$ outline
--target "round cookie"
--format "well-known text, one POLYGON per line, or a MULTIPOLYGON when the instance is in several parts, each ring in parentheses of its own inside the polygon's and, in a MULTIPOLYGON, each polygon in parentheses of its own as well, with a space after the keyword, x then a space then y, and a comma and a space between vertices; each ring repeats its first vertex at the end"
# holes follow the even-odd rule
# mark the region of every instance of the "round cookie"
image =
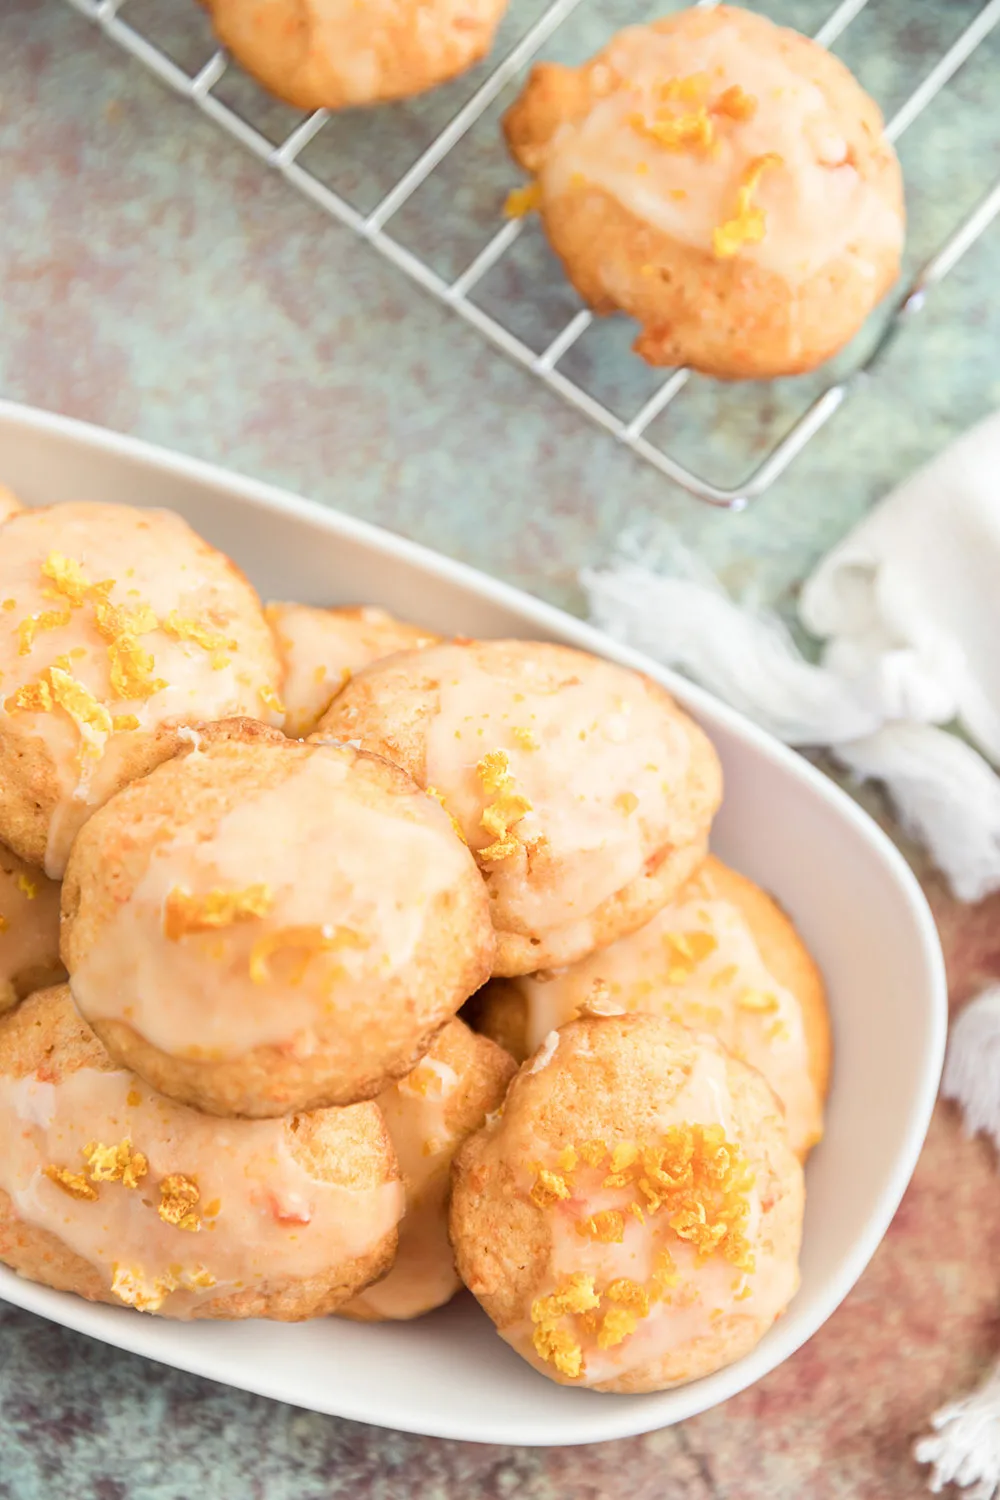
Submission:
POLYGON ((768 378, 810 370, 846 344, 898 275, 905 220, 901 172, 877 107, 838 59, 811 40, 748 11, 724 5, 682 11, 648 25, 625 29, 582 68, 539 64, 503 122, 512 156, 536 179, 521 203, 538 207, 547 236, 578 293, 600 315, 622 309, 642 325, 634 349, 652 366, 688 366, 720 378, 768 378))
POLYGON ((60 887, 24 863, 11 851, 0 844, 0 1015, 12 1008, 27 995, 65 977, 59 954, 60 887))
POLYGON ((129 1071, 117 1069, 74 1008, 67 986, 35 994, 0 1023, 0 1133, 6 1144, 0 1159, 0 1259, 27 1278, 98 1301, 181 1319, 265 1317, 290 1322, 331 1313, 391 1264, 404 1196, 391 1143, 377 1106, 368 1103, 264 1122, 214 1120, 156 1095, 129 1071))
POLYGON ((303 738, 313 730, 333 699, 355 672, 386 656, 436 643, 440 638, 372 606, 353 608, 320 608, 290 603, 271 603, 264 611, 273 631, 284 673, 283 696, 286 709, 284 732, 292 738, 303 738))
POLYGON ((661 1015, 695 1030, 712 1032, 733 1054, 760 1071, 784 1105, 790 1146, 802 1158, 822 1136, 822 1108, 828 1086, 831 1046, 829 1020, 822 977, 791 921, 761 888, 712 856, 648 925, 574 965, 508 981, 493 981, 470 1002, 474 1025, 521 1060, 535 1051, 549 1033, 571 1020, 581 1007, 604 1000, 622 1010, 661 1015))
POLYGON ((699 1378, 741 1358, 759 1341, 796 1292, 804 1193, 802 1168, 787 1144, 779 1105, 759 1073, 731 1057, 719 1043, 661 1018, 636 1015, 580 1018, 552 1035, 511 1084, 502 1111, 461 1148, 453 1170, 450 1228, 458 1271, 510 1345, 540 1372, 560 1383, 622 1393, 656 1391, 699 1378))
POLYGON ((0 563, 0 838, 29 862, 61 877, 73 838, 90 813, 118 789, 171 755, 182 740, 185 726, 245 713, 270 723, 281 723, 277 653, 255 592, 235 566, 171 513, 100 504, 76 503, 17 513, 4 523, 0 563))
POLYGON ((0 484, 0 525, 10 517, 24 508, 18 498, 7 486, 0 484))
POLYGON ((721 772, 712 745, 662 688, 642 675, 570 648, 535 641, 453 642, 391 659, 360 672, 334 701, 317 733, 354 741, 398 763, 444 804, 473 850, 488 886, 497 940, 496 975, 513 975, 575 960, 646 922, 703 859, 711 820, 721 798, 721 772))
POLYGON ((371 1098, 412 1068, 436 1035, 490 972, 494 945, 486 896, 474 862, 442 809, 395 766, 346 746, 306 745, 246 720, 207 727, 197 743, 117 795, 84 826, 73 849, 63 890, 63 955, 76 1003, 116 1061, 138 1073, 160 1092, 211 1113, 262 1117, 371 1098))
POLYGON ((336 110, 418 95, 464 72, 488 52, 508 0, 363 0, 228 0, 204 0, 221 44, 272 94, 301 110, 336 110))
POLYGON ((451 1162, 461 1142, 482 1126, 487 1115, 500 1105, 517 1065, 506 1052, 456 1019, 443 1029, 415 1070, 377 1098, 402 1170, 406 1201, 393 1270, 341 1309, 343 1315, 366 1321, 411 1319, 444 1305, 461 1288, 448 1236, 447 1202, 451 1162))

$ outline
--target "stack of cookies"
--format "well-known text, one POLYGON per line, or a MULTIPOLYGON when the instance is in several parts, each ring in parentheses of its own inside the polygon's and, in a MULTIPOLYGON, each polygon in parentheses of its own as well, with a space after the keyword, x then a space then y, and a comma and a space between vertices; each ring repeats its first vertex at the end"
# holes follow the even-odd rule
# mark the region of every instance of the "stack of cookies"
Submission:
POLYGON ((410 1319, 445 1304, 465 1282, 511 1346, 550 1379, 617 1392, 658 1389, 705 1374, 748 1351, 797 1289, 805 1154, 820 1136, 830 1044, 821 978, 790 922, 762 891, 708 854, 709 829, 723 793, 718 758, 704 734, 655 681, 581 652, 544 642, 447 640, 376 610, 262 604, 238 569, 173 515, 91 503, 25 511, 9 500, 0 528, 0 852, 0 1258, 23 1275, 95 1299, 175 1318, 410 1319))

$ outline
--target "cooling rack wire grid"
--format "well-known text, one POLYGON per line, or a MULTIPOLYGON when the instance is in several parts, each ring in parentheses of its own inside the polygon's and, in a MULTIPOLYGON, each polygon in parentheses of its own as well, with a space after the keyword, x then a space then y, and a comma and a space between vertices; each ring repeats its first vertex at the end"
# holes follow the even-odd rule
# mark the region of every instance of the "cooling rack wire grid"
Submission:
MULTIPOLYGON (((344 119, 322 110, 303 116, 272 102, 210 41, 197 5, 171 5, 175 26, 201 27, 204 61, 157 32, 152 0, 66 0, 69 4, 341 224, 352 230, 490 341, 619 441, 702 501, 721 507, 742 508, 769 488, 833 416, 939 284, 1000 215, 1000 179, 961 216, 953 213, 924 263, 904 269, 904 282, 846 354, 817 375, 779 383, 797 395, 777 403, 784 425, 771 434, 741 483, 730 484, 695 471, 713 456, 710 436, 702 442, 697 465, 676 451, 677 423, 661 420, 684 389, 702 379, 683 369, 655 373, 627 352, 625 320, 598 320, 576 300, 542 245, 529 247, 534 228, 526 219, 502 219, 500 185, 514 186, 518 176, 506 160, 495 119, 535 55, 559 56, 562 38, 588 22, 590 46, 569 51, 574 61, 595 50, 616 26, 647 19, 640 4, 611 0, 557 0, 547 5, 516 0, 493 61, 437 93, 454 113, 404 117, 391 156, 424 130, 424 144, 411 147, 412 158, 370 203, 372 175, 364 141, 392 123, 392 108, 369 113, 346 152, 337 144, 337 189, 313 163, 317 148, 344 119), (469 208, 470 233, 453 236, 448 254, 423 252, 407 231, 421 224, 412 208, 428 193, 432 218, 469 208), (587 356, 587 340, 608 322, 620 324, 613 346, 587 356), (456 179, 453 164, 466 152, 473 167, 456 179)), ((924 55, 887 109, 887 137, 897 144, 989 41, 1000 21, 1000 0, 937 6, 957 20, 937 54, 924 55)), ((825 46, 843 45, 849 28, 893 11, 908 25, 918 8, 908 0, 842 0, 812 33, 825 46)), ((774 17, 797 25, 818 0, 800 1, 774 17)), ((910 216, 920 184, 906 171, 910 216)), ((991 109, 980 109, 984 128, 997 130, 991 109)), ((759 9, 775 12, 774 0, 762 0, 759 9)), ((937 111, 959 108, 943 99, 937 111)))

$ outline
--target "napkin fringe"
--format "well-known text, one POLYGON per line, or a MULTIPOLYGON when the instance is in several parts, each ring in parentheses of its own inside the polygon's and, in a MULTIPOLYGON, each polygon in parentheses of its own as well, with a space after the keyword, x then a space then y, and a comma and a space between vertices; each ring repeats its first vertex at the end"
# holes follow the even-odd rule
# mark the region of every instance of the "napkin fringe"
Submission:
POLYGON ((914 1457, 920 1463, 933 1465, 928 1483, 930 1491, 937 1494, 949 1483, 969 1491, 964 1500, 995 1500, 1000 1494, 1000 1364, 975 1391, 963 1399, 943 1407, 930 1419, 934 1433, 921 1439, 913 1446, 914 1457))
POLYGON ((957 1102, 961 1108, 967 1133, 971 1135, 981 1131, 989 1135, 1000 1151, 1000 984, 989 987, 965 1007, 952 1024, 942 1084, 942 1096, 957 1102))

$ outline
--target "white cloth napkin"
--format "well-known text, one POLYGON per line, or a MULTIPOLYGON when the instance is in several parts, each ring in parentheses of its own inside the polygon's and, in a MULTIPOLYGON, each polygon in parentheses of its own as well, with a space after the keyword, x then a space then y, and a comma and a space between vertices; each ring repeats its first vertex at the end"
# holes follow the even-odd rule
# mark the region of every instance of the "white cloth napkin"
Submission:
MULTIPOLYGON (((888 496, 816 569, 799 596, 799 621, 822 644, 818 665, 807 660, 778 616, 736 603, 667 529, 626 538, 609 566, 583 574, 593 621, 610 634, 692 677, 791 745, 825 747, 858 779, 882 782, 906 831, 924 845, 960 900, 977 901, 1000 887, 1000 589, 1000 411, 976 426, 888 496)), ((933 1432, 914 1446, 917 1460, 931 1465, 929 1485, 934 1493, 950 1482, 969 1489, 968 1500, 1000 1498, 1000 1365, 977 1391, 932 1416, 933 1432)), ((965 1008, 952 1029, 943 1090, 963 1108, 967 1131, 985 1130, 1000 1150, 1000 988, 991 988, 965 1008)))
POLYGON ((979 900, 1000 883, 1000 723, 1000 412, 978 425, 886 498, 818 567, 801 592, 800 623, 823 643, 818 666, 804 658, 778 617, 736 604, 668 531, 627 538, 610 566, 583 574, 593 619, 607 631, 695 678, 792 745, 826 747, 859 779, 883 782, 904 827, 927 848, 960 900, 979 900))

